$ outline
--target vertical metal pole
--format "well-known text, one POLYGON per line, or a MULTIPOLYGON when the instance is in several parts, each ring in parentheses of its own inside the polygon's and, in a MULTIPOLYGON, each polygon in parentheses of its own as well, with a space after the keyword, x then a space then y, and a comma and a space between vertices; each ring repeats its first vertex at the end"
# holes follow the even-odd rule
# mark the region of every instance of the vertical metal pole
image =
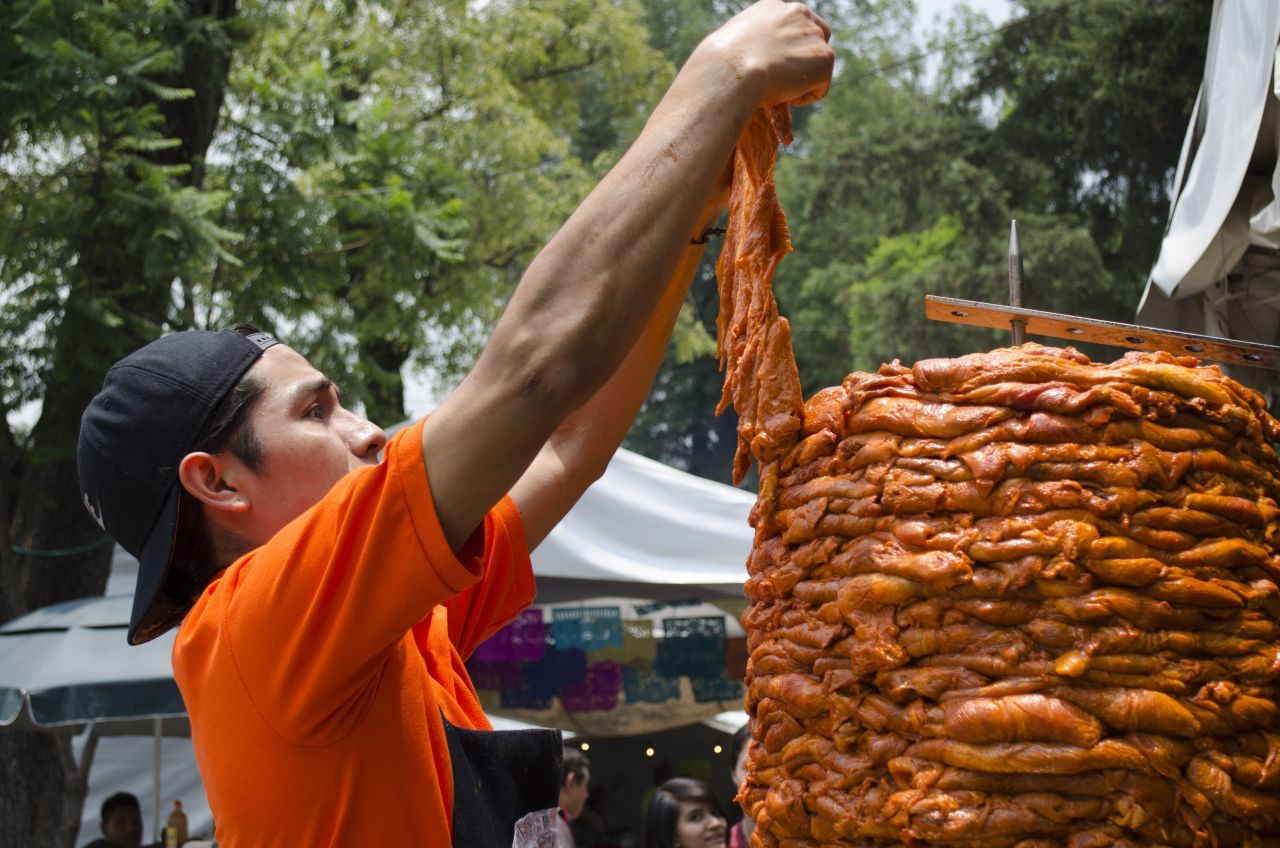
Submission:
MULTIPOLYGON (((1024 304, 1024 288, 1022 255, 1016 219, 1011 224, 1011 231, 1008 254, 1009 278, 1009 305, 1020 309, 1024 304)), ((1021 319, 1011 319, 1012 342, 1015 347, 1025 342, 1026 321, 1021 319)))
POLYGON ((156 842, 164 842, 160 832, 161 808, 161 762, 162 718, 157 716, 153 718, 154 736, 154 763, 153 786, 153 828, 152 833, 156 842))

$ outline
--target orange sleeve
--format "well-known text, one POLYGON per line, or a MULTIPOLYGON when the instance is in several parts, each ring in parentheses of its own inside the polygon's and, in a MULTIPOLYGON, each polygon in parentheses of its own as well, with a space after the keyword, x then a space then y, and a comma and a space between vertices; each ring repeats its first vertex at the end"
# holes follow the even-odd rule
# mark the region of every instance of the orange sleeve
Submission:
MULTIPOLYGON (((464 660, 483 642, 495 633, 532 602, 536 592, 535 581, 521 517, 513 501, 507 496, 487 515, 484 526, 483 551, 478 554, 482 579, 446 603, 450 638, 458 652, 464 660)), ((464 560, 469 551, 470 544, 463 551, 464 560)))
POLYGON ((264 545, 232 565, 222 582, 230 593, 223 627, 239 673, 264 720, 289 741, 321 745, 330 734, 342 735, 360 716, 360 697, 376 688, 380 667, 411 627, 427 616, 432 608, 465 591, 481 577, 479 558, 459 561, 445 539, 437 519, 423 461, 420 422, 397 434, 387 446, 382 464, 348 474, 317 505, 289 524, 264 545))

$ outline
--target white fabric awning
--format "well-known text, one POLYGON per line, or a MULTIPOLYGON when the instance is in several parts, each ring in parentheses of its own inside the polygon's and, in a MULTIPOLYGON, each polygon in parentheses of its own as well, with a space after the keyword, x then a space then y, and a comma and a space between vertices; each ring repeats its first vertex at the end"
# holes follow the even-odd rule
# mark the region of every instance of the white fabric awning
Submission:
POLYGON ((694 596, 741 597, 753 533, 746 520, 755 497, 742 490, 687 474, 626 450, 618 450, 605 473, 532 554, 539 587, 538 602, 552 602, 612 595, 673 599, 694 596))
POLYGON ((1280 246, 1280 174, 1276 170, 1277 122, 1277 44, 1280 40, 1280 4, 1272 0, 1215 0, 1204 78, 1185 138, 1174 184, 1175 197, 1165 238, 1148 280, 1136 320, 1140 323, 1274 344, 1280 314, 1259 299, 1280 296, 1274 263, 1244 259, 1251 246, 1263 248, 1264 255, 1280 246), (1228 275, 1239 276, 1242 269, 1250 279, 1228 285, 1228 275))

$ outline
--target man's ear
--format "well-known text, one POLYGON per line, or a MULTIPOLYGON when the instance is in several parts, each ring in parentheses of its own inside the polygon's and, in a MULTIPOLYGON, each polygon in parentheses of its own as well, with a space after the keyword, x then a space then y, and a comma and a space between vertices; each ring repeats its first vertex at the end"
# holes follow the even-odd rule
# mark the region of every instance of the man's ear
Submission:
POLYGON ((209 508, 240 513, 247 512, 251 506, 248 499, 239 492, 228 477, 228 469, 224 454, 215 456, 204 452, 193 452, 185 456, 179 465, 179 481, 188 493, 209 508))

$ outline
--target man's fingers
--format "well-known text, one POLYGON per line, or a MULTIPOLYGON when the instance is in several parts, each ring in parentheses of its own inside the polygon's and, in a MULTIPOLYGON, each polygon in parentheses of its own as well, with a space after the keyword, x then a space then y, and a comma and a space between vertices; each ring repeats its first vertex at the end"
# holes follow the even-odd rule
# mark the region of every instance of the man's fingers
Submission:
POLYGON ((829 42, 832 34, 832 29, 827 21, 802 2, 802 0, 782 0, 780 1, 795 7, 803 14, 811 20, 822 32, 824 39, 829 42))
POLYGON ((829 42, 832 35, 832 29, 829 23, 823 18, 807 6, 801 5, 801 7, 810 19, 821 29, 824 39, 829 42))
POLYGON ((822 65, 819 76, 821 81, 818 85, 797 99, 792 101, 793 105, 801 106, 808 105, 824 98, 828 93, 834 68, 834 51, 825 46, 820 49, 815 49, 815 57, 821 61, 822 65))
POLYGON ((829 86, 823 86, 822 88, 813 90, 792 101, 791 105, 796 106, 804 106, 809 105, 818 101, 825 97, 829 86))

